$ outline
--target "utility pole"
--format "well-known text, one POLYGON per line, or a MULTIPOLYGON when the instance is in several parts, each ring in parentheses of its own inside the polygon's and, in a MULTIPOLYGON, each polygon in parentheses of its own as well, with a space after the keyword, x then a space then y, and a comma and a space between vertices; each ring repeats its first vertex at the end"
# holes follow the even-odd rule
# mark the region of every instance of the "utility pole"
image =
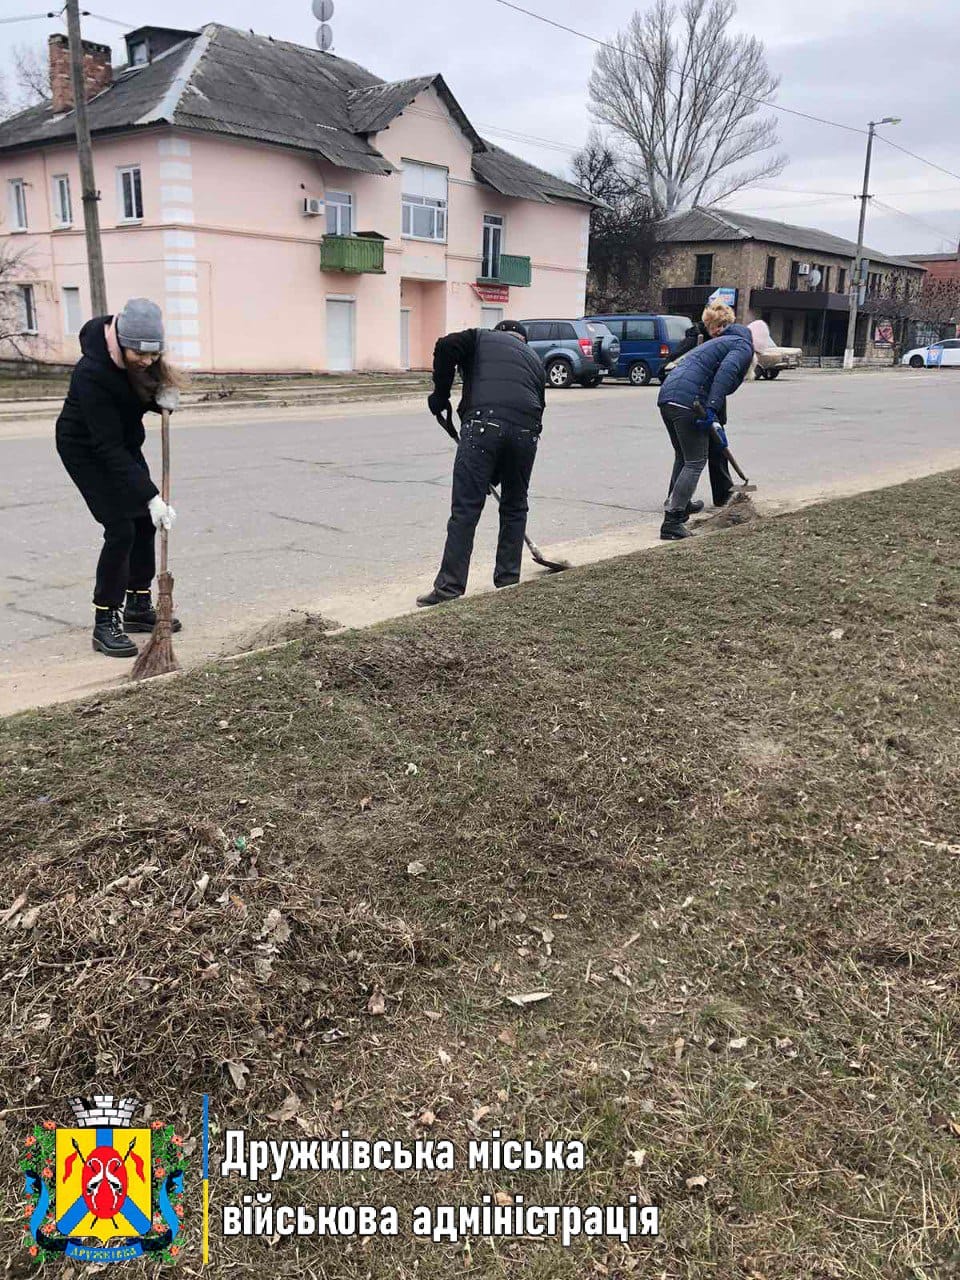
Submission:
POLYGON ((108 311, 98 207, 99 197, 95 180, 91 137, 89 128, 83 66, 83 50, 80 21, 79 0, 65 0, 76 125, 77 147, 81 181, 92 315, 105 315, 108 311))
POLYGON ((878 122, 869 122, 862 192, 856 252, 850 286, 848 328, 843 364, 844 370, 852 370, 854 366, 854 352, 859 300, 860 279, 867 201, 871 198, 869 194, 869 185, 873 140, 876 128, 879 125, 900 123, 900 118, 886 117, 878 122))

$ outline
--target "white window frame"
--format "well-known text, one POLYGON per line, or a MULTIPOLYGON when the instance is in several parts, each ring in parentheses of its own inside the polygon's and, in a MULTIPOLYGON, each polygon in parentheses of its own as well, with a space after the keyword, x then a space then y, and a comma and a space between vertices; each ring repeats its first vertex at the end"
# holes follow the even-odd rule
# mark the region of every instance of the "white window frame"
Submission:
POLYGON ((327 235, 346 236, 353 235, 355 218, 354 199, 352 192, 328 190, 325 193, 325 215, 327 235), (334 230, 330 227, 331 214, 334 215, 334 230), (347 225, 344 230, 344 221, 347 225))
POLYGON ((53 175, 51 180, 54 223, 59 228, 68 228, 73 226, 72 196, 69 175, 65 174, 53 175))
MULTIPOLYGON (((402 190, 402 213, 401 234, 403 239, 414 240, 429 243, 446 243, 448 230, 448 196, 444 199, 415 195, 402 190), (414 232, 415 214, 425 209, 431 213, 432 233, 424 235, 414 232)), ((449 171, 444 167, 406 159, 403 166, 415 167, 421 170, 431 170, 444 174, 445 187, 449 180, 449 171)))
POLYGON ((504 251, 505 229, 505 219, 503 215, 484 213, 483 218, 483 228, 481 278, 488 279, 499 279, 500 260, 504 251), (488 258, 488 233, 489 231, 490 249, 488 258), (492 243, 496 238, 496 245, 495 250, 492 243), (487 270, 488 265, 492 270, 487 270))
POLYGON ((146 40, 142 40, 133 43, 130 47, 130 67, 136 67, 144 66, 149 64, 149 48, 146 40), (138 57, 138 51, 142 51, 142 57, 138 57))
POLYGON ((11 232, 26 232, 28 228, 28 220, 26 190, 26 182, 23 178, 10 179, 8 188, 9 198, 11 232))
POLYGON ((118 216, 117 224, 135 224, 143 221, 143 207, 142 170, 139 164, 121 166, 117 170, 118 216), (134 210, 133 216, 126 216, 126 200, 125 179, 129 176, 130 182, 131 203, 134 210), (136 209, 136 194, 138 185, 140 198, 139 214, 136 209))
POLYGON ((30 335, 35 335, 39 332, 37 324, 36 296, 33 284, 19 285, 21 310, 23 322, 23 333, 30 335))
POLYGON ((78 286, 64 286, 62 290, 63 324, 65 337, 74 337, 78 336, 83 323, 81 291, 78 286), (77 303, 77 321, 76 328, 70 328, 70 306, 68 300, 68 295, 75 295, 77 303))

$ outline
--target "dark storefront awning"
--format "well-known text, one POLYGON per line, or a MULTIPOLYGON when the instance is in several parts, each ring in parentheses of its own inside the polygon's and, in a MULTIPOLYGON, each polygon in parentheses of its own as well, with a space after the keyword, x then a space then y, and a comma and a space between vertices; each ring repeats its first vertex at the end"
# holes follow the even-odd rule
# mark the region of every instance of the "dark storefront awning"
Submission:
POLYGON ((751 290, 750 305, 754 311, 769 310, 836 311, 848 312, 849 302, 847 295, 832 292, 802 291, 760 288, 751 290))

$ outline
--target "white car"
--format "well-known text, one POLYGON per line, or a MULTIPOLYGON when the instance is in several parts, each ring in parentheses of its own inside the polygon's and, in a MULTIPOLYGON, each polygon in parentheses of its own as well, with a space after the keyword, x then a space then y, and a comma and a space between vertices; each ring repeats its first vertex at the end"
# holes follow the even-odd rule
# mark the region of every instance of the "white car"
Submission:
POLYGON ((949 366, 960 366, 960 338, 943 340, 925 347, 915 348, 905 353, 901 360, 901 364, 914 368, 949 366))

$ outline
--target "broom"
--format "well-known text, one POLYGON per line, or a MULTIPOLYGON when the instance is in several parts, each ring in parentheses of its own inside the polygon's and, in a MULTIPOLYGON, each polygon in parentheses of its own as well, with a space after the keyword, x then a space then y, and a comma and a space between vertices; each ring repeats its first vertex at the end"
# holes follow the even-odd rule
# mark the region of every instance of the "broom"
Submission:
MULTIPOLYGON (((525 532, 524 541, 534 561, 552 573, 565 571, 573 566, 566 560, 548 560, 529 536, 525 532)), ((454 441, 459 443, 459 436, 453 422, 452 410, 448 409, 444 412, 436 415, 438 422, 451 437, 454 441)), ((488 486, 488 494, 500 505, 500 495, 494 486, 488 486)))
MULTIPOLYGON (((167 569, 168 541, 169 531, 164 527, 160 529, 161 549, 155 626, 147 643, 138 655, 131 672, 131 679, 142 680, 179 670, 179 665, 174 654, 172 640, 173 596, 174 579, 167 569)), ((170 411, 162 408, 161 415, 162 477, 161 494, 164 502, 169 504, 170 474, 170 411)))

